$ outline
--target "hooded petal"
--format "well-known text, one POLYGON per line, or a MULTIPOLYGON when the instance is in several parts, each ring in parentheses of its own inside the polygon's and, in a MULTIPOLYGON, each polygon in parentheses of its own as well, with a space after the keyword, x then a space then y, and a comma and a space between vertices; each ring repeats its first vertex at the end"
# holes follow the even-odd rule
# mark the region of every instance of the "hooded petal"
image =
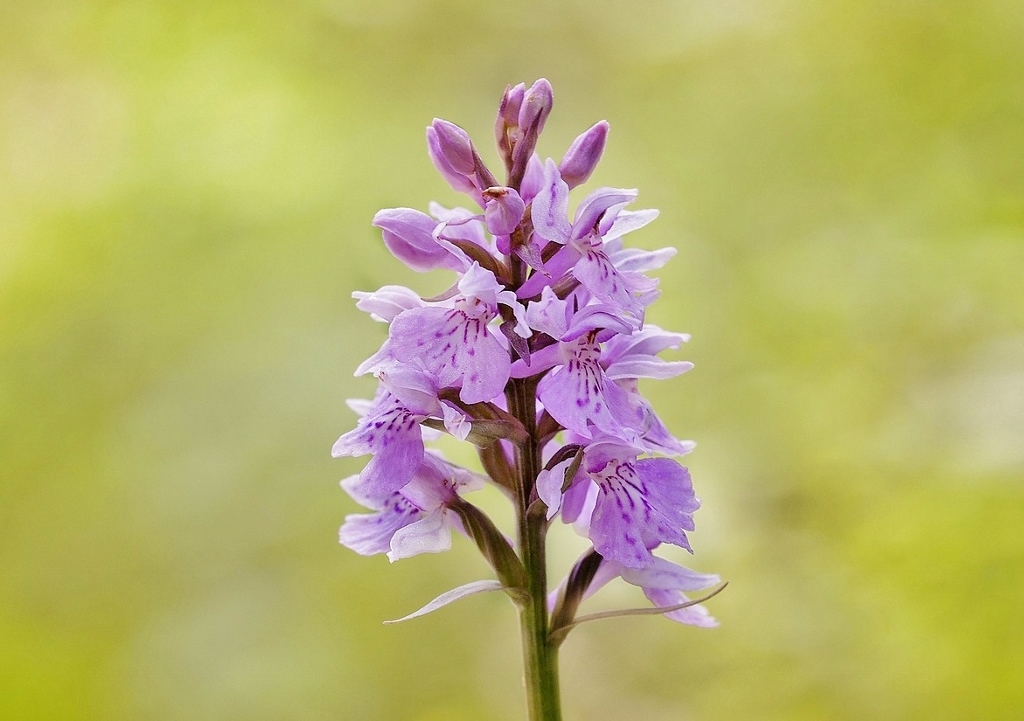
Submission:
POLYGON ((599 188, 587 196, 580 204, 576 212, 571 235, 572 240, 581 239, 597 230, 600 223, 608 211, 614 211, 624 206, 636 198, 638 193, 636 189, 599 188))

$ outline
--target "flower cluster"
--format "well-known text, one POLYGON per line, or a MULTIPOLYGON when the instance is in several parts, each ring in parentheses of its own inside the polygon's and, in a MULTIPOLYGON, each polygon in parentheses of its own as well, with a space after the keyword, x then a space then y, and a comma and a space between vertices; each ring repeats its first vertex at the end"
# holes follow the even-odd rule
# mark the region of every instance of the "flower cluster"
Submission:
POLYGON ((580 601, 616 576, 643 588, 649 599, 671 619, 703 627, 716 623, 701 606, 688 605, 684 593, 716 585, 719 577, 695 573, 651 553, 664 543, 690 550, 688 537, 698 505, 687 469, 674 459, 692 450, 692 443, 674 438, 638 389, 639 379, 668 379, 691 369, 691 363, 659 359, 660 351, 677 348, 689 337, 645 323, 645 311, 658 296, 657 281, 647 275, 675 254, 674 248, 650 251, 624 247, 623 237, 656 219, 657 210, 630 210, 637 190, 601 187, 584 197, 570 215, 569 192, 589 179, 603 151, 609 127, 602 120, 578 136, 559 163, 536 154, 537 140, 553 105, 550 84, 541 79, 528 88, 522 84, 505 90, 494 131, 506 174, 504 185, 490 172, 467 133, 452 123, 436 119, 427 129, 427 146, 432 163, 454 189, 467 195, 476 208, 382 209, 373 220, 392 254, 415 271, 445 270, 456 274, 448 291, 428 299, 401 285, 355 293, 357 307, 389 326, 387 340, 356 372, 375 376, 380 384, 373 401, 350 402, 362 419, 334 444, 333 456, 373 456, 360 474, 342 482, 347 493, 374 513, 348 516, 340 532, 341 543, 362 554, 386 553, 391 560, 450 548, 452 528, 471 537, 483 551, 505 589, 515 597, 530 592, 525 577, 536 572, 518 548, 462 496, 486 480, 502 487, 516 506, 519 517, 544 528, 559 518, 590 539, 593 547, 550 598, 554 619, 568 625, 580 601), (424 445, 444 432, 477 445, 486 477, 454 465, 424 445))

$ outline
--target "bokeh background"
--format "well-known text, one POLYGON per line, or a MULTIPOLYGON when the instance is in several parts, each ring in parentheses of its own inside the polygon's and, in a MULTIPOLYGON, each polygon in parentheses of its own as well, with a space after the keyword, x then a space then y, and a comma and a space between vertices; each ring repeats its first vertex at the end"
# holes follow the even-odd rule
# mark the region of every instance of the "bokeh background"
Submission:
MULTIPOLYGON (((558 158, 576 133, 603 117, 613 124, 606 158, 589 185, 635 186, 661 219, 631 239, 643 247, 677 246, 651 320, 694 336, 683 354, 697 369, 647 390, 673 430, 700 443, 689 461, 702 501, 691 566, 732 580, 711 606, 722 627, 708 632, 649 617, 611 620, 575 630, 561 655, 566 716, 571 720, 1024 719, 1024 7, 1017 0, 925 1, 662 0, 495 3, 442 1, 298 0, 291 2, 2 0, 0 29, 0 718, 100 720, 375 719, 428 721, 523 718, 515 612, 500 594, 474 597, 419 621, 382 627, 446 589, 488 574, 465 540, 447 554, 398 562, 360 557, 336 545, 336 527, 356 507, 336 486, 362 464, 328 457, 332 441, 355 422, 343 399, 373 392, 351 369, 382 342, 384 329, 353 309, 350 292, 400 282, 433 294, 449 279, 411 274, 388 256, 369 222, 377 208, 460 202, 428 164, 422 130, 436 114, 468 128, 490 161, 493 112, 505 84, 549 77, 557 100, 539 151, 558 158)), ((632 588, 612 586, 591 602, 593 610, 642 604, 632 588)), ((556 575, 579 549, 569 533, 553 540, 556 575)))

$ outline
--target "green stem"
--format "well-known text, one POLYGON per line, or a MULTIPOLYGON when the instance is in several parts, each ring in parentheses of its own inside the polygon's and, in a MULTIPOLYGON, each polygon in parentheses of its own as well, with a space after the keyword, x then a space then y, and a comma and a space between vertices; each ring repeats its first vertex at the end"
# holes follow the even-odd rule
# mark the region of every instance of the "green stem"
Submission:
POLYGON ((527 702, 530 721, 561 721, 557 656, 557 647, 549 640, 544 553, 544 530, 533 523, 526 523, 520 535, 528 581, 529 599, 521 609, 520 620, 522 638, 527 702))
POLYGON ((527 430, 529 440, 517 448, 518 537, 521 560, 526 570, 528 598, 521 606, 520 623, 522 638, 528 717, 530 721, 561 721, 557 657, 557 645, 553 643, 549 633, 549 618, 546 601, 547 592, 545 540, 547 522, 543 515, 532 514, 528 512, 537 476, 541 468, 539 444, 536 423, 535 383, 528 379, 513 380, 509 395, 509 410, 516 416, 527 430))

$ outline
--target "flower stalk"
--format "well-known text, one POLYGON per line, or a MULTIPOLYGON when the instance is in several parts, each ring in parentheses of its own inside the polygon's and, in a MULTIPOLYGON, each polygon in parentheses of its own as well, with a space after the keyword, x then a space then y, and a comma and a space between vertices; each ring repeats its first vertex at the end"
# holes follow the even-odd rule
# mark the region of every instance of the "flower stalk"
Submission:
POLYGON ((528 439, 517 447, 516 459, 518 500, 517 515, 520 556, 526 571, 527 594, 520 608, 520 630, 522 638, 525 682, 528 713, 530 721, 557 721, 561 719, 560 700, 556 645, 551 643, 547 602, 547 575, 545 545, 548 522, 543 514, 531 513, 532 502, 535 498, 535 487, 540 468, 540 452, 536 420, 535 384, 526 379, 512 380, 508 393, 509 408, 526 430, 528 439))

